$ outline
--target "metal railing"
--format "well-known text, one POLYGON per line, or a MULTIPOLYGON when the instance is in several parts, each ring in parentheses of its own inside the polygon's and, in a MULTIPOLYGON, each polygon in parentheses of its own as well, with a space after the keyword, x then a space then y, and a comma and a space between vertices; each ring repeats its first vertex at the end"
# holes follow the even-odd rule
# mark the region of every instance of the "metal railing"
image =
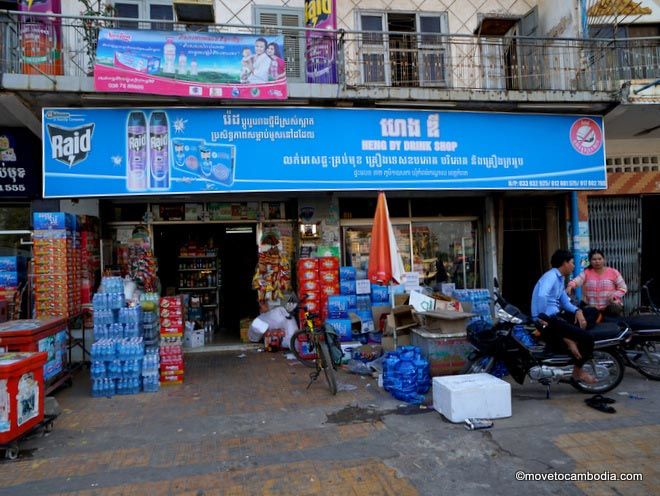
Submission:
MULTIPOLYGON (((504 90, 539 91, 615 91, 620 89, 622 81, 656 79, 660 77, 660 38, 644 38, 620 40, 606 39, 572 39, 481 36, 400 32, 339 31, 326 34, 336 46, 338 81, 344 88, 402 87, 407 88, 445 88, 483 91, 504 90)), ((192 25, 163 20, 154 21, 119 18, 51 16, 4 11, 0 15, 1 68, 4 73, 85 76, 92 75, 98 32, 101 27, 180 31, 184 30, 250 34, 283 35, 288 81, 305 82, 305 45, 306 29, 293 27, 230 25, 192 25), (47 38, 58 33, 61 40, 61 51, 48 46, 47 38)))

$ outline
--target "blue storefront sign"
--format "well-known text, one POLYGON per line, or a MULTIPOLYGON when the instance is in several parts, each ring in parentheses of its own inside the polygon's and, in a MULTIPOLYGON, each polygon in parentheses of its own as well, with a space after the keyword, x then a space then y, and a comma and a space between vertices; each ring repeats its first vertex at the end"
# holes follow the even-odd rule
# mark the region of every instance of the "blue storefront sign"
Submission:
POLYGON ((183 108, 89 109, 43 109, 43 151, 44 197, 53 198, 241 192, 332 190, 517 190, 606 189, 604 138, 601 117, 395 110, 295 108, 183 108))

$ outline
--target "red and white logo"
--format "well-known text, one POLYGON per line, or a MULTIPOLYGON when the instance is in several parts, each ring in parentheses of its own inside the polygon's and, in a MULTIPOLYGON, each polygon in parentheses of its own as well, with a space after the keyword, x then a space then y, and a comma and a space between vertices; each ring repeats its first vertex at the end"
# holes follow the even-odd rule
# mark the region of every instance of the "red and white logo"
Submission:
POLYGON ((592 155, 600 149, 603 141, 601 128, 595 121, 589 118, 580 118, 575 121, 570 130, 570 136, 571 144, 578 153, 585 155, 592 155))

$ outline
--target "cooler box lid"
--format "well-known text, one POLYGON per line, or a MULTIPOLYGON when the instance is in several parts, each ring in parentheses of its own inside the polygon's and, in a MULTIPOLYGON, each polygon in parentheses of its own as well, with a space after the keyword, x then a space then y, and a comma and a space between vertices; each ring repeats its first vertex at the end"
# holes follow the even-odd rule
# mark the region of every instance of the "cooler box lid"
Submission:
POLYGON ((12 352, 8 353, 0 353, 0 376, 5 376, 9 375, 13 372, 38 368, 46 363, 48 354, 45 352, 12 352))
POLYGON ((5 337, 12 337, 37 335, 43 332, 51 329, 55 327, 65 327, 67 321, 65 318, 51 317, 52 318, 13 320, 0 324, 0 338, 5 337))

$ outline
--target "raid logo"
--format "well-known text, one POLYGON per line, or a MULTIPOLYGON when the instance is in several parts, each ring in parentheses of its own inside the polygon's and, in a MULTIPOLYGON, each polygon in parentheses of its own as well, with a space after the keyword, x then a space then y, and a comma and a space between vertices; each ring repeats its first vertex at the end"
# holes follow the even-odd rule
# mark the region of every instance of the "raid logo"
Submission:
POLYGON ((47 126, 50 138, 51 146, 51 158, 66 164, 70 168, 86 159, 91 149, 91 140, 95 124, 93 123, 73 128, 65 128, 48 124, 47 126))

